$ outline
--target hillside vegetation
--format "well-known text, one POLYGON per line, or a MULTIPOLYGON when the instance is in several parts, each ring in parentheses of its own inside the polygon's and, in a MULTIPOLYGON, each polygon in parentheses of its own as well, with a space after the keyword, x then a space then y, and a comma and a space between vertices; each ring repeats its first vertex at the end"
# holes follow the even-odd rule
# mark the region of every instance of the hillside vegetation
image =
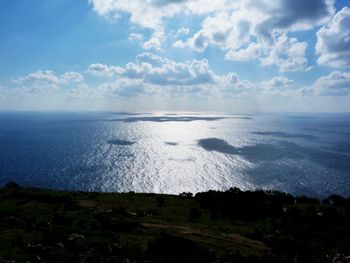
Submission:
POLYGON ((132 193, 105 193, 63 192, 21 187, 14 183, 8 183, 0 192, 0 262, 164 262, 309 262, 350 262, 346 255, 350 255, 350 199, 334 195, 322 201, 304 196, 298 197, 275 191, 242 191, 236 188, 225 191, 213 191, 198 193, 194 196, 190 193, 182 193, 178 196, 172 195, 132 193))

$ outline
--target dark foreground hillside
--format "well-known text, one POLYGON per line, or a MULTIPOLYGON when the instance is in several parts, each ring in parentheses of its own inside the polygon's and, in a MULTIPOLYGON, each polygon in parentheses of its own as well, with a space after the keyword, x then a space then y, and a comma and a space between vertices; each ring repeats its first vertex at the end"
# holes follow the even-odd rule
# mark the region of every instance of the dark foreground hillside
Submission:
POLYGON ((350 200, 337 196, 332 196, 322 201, 305 197, 294 197, 285 193, 270 191, 253 191, 243 192, 236 188, 223 192, 211 191, 197 194, 183 193, 178 196, 153 194, 119 193, 110 194, 73 192, 62 192, 20 187, 13 183, 0 190, 0 262, 231 262, 350 262, 347 257, 350 253, 350 200))

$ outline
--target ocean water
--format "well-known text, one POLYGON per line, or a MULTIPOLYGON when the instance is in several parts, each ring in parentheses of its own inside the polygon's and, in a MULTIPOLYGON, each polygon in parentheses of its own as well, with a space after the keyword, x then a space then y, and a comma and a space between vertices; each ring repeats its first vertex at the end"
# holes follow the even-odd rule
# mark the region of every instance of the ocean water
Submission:
POLYGON ((0 186, 11 180, 27 186, 88 191, 119 192, 127 191, 169 193, 176 194, 185 191, 195 192, 216 189, 224 190, 234 186, 243 189, 275 189, 297 194, 303 194, 320 197, 332 194, 350 195, 350 114, 344 114, 235 114, 200 114, 188 113, 164 114, 92 113, 27 113, 1 112, 0 117, 0 186))

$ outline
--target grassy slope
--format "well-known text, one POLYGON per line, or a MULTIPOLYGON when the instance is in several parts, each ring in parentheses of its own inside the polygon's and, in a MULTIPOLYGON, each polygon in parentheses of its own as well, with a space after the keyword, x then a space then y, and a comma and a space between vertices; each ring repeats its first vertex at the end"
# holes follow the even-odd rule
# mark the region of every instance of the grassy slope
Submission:
POLYGON ((0 190, 0 260, 14 260, 18 262, 144 262, 319 262, 326 262, 340 252, 349 253, 349 235, 348 208, 327 206, 315 203, 311 205, 309 200, 295 204, 281 205, 282 212, 260 218, 250 218, 239 216, 245 213, 216 211, 217 205, 211 206, 203 205, 203 201, 197 198, 152 194, 118 193, 113 194, 70 192, 62 192, 25 188, 8 188, 0 190), (327 212, 330 208, 335 210, 327 212))

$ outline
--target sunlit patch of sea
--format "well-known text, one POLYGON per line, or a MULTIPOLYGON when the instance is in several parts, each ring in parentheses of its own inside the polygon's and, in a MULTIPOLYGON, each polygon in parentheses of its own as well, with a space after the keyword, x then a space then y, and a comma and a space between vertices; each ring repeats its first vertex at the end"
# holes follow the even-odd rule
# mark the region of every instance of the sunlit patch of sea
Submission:
POLYGON ((297 194, 320 196, 336 193, 346 195, 350 195, 350 114, 222 114, 178 113, 174 114, 78 113, 0 113, 0 185, 10 181, 16 181, 25 185, 50 188, 108 192, 119 191, 178 193, 185 191, 194 192, 216 189, 224 190, 234 186, 243 189, 253 189, 257 188, 282 190, 297 194))

